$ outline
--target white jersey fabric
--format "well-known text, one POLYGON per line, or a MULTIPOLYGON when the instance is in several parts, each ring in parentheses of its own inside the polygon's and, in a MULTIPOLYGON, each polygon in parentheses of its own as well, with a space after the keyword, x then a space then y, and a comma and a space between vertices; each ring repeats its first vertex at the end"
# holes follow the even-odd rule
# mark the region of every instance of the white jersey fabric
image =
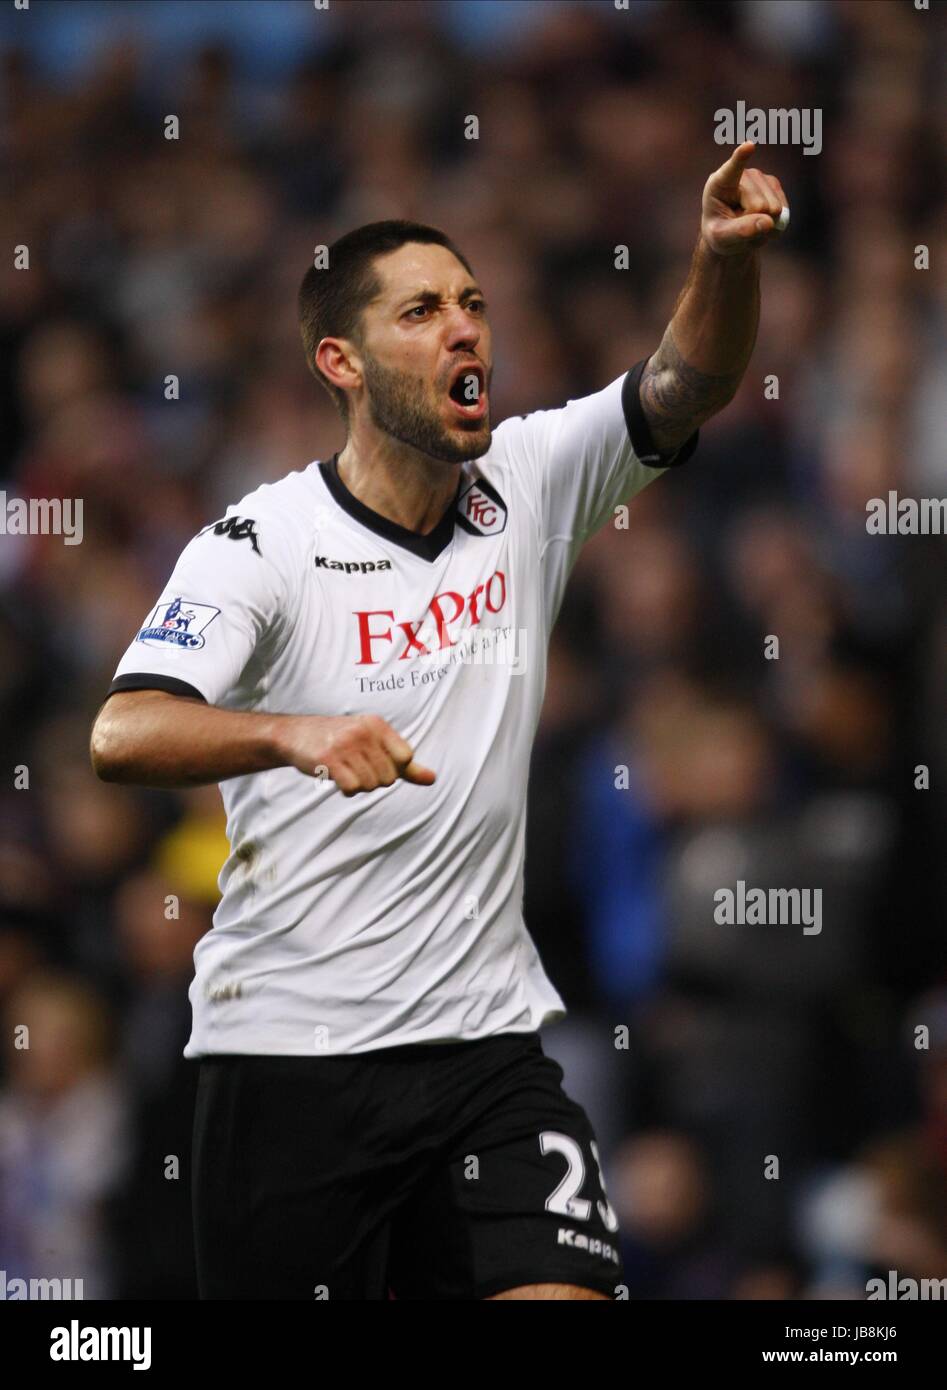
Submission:
POLYGON ((547 642, 582 542, 663 469, 693 453, 697 434, 670 460, 655 454, 637 395, 642 363, 595 394, 499 424, 486 455, 459 468, 458 497, 433 533, 422 537, 367 509, 345 489, 333 460, 318 462, 249 494, 187 544, 157 603, 123 657, 109 691, 154 687, 230 709, 333 716, 375 713, 389 722, 438 776, 431 788, 404 783, 347 798, 333 783, 284 767, 229 779, 221 784, 231 850, 218 879, 222 895, 211 930, 197 943, 192 987, 193 1029, 184 1054, 351 1054, 409 1043, 466 1040, 536 1029, 566 1012, 544 971, 522 915, 527 774, 545 686, 547 642))

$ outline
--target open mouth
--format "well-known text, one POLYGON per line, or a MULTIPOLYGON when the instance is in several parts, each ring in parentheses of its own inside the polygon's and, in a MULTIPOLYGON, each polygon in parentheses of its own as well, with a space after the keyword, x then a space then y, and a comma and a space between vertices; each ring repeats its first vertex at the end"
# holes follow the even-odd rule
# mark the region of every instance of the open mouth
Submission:
POLYGON ((469 419, 480 419, 486 414, 487 400, 484 369, 478 364, 467 364, 457 369, 448 388, 448 398, 459 415, 469 419))

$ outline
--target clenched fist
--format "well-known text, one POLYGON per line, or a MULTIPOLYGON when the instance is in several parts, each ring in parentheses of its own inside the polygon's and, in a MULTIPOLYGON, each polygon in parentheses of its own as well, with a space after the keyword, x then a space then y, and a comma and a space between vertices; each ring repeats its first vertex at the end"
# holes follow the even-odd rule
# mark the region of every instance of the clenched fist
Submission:
POLYGON ((784 228, 788 212, 788 201, 777 177, 745 167, 755 150, 755 142, 746 141, 737 147, 727 161, 708 178, 703 192, 701 229, 703 238, 714 253, 723 256, 737 255, 758 248, 784 228), (783 227, 777 226, 784 209, 783 227))
POLYGON ((412 747, 379 716, 371 715, 325 717, 289 715, 280 719, 279 743, 286 763, 311 776, 332 779, 346 797, 390 786, 399 778, 418 785, 429 786, 435 782, 434 772, 416 763, 412 747))

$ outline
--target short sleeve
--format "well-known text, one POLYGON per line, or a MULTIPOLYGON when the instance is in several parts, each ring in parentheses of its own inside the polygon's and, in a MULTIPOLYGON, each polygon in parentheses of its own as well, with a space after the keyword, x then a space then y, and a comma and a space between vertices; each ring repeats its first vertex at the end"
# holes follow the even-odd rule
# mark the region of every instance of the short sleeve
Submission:
POLYGON ((497 433, 509 423, 512 427, 507 441, 513 467, 522 470, 540 516, 545 540, 559 539, 581 544, 613 515, 615 507, 631 499, 664 470, 687 461, 698 445, 698 430, 673 454, 663 454, 655 448, 639 396, 640 377, 648 359, 643 359, 629 371, 598 392, 568 402, 562 408, 535 412, 499 426, 497 433))
POLYGON ((275 637, 287 611, 286 579, 277 560, 282 546, 271 525, 246 516, 229 514, 194 537, 181 554, 170 577, 120 661, 107 694, 134 689, 158 689, 218 704, 237 685, 248 662, 260 644, 275 637))

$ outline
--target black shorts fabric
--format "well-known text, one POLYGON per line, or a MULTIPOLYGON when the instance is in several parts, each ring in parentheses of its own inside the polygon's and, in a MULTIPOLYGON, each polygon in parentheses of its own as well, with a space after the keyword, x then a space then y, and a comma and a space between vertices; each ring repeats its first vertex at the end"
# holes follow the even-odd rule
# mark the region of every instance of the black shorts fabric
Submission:
POLYGON ((198 1279, 202 1299, 479 1299, 520 1285, 555 1282, 584 1286, 612 1296, 623 1280, 615 1218, 603 1190, 593 1132, 583 1109, 563 1092, 561 1066, 544 1054, 536 1032, 454 1043, 410 1045, 343 1057, 212 1056, 200 1058, 193 1155, 193 1201, 198 1279))

